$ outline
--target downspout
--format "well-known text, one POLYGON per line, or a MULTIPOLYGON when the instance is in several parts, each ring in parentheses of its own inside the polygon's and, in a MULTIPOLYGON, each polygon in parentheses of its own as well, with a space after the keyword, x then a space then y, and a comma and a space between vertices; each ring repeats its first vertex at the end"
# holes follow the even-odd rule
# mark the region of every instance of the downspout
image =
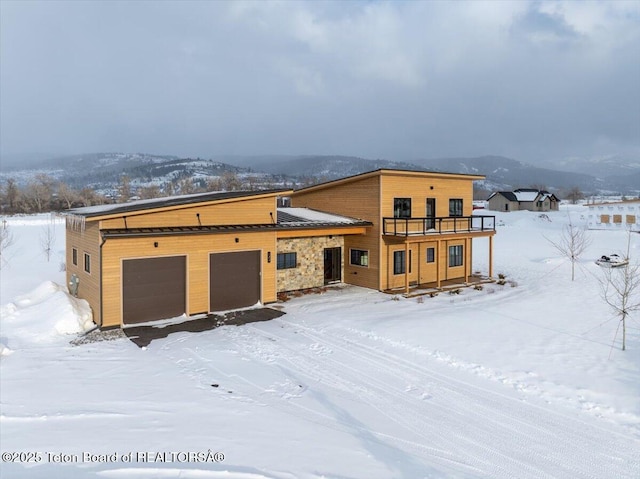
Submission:
POLYGON ((103 232, 101 235, 102 240, 99 246, 99 254, 100 276, 99 280, 100 300, 100 323, 97 327, 102 327, 103 319, 103 261, 103 256, 102 249, 103 251, 103 246, 106 242, 107 238, 105 236, 103 232))

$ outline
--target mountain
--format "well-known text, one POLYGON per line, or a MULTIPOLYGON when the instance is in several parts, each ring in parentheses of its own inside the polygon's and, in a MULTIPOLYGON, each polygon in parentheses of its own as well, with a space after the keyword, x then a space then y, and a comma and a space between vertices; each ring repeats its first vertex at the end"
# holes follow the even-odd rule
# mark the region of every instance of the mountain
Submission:
POLYGON ((572 188, 576 186, 585 191, 594 191, 603 187, 604 183, 593 176, 580 173, 560 171, 533 166, 513 159, 499 156, 484 156, 468 158, 449 158, 418 160, 414 162, 427 169, 435 171, 446 171, 455 173, 482 174, 487 177, 487 181, 495 185, 500 185, 506 189, 536 185, 555 190, 572 188))
POLYGON ((254 170, 277 175, 285 174, 289 176, 303 178, 314 177, 329 180, 350 176, 382 168, 390 168, 416 170, 426 169, 416 164, 386 160, 372 160, 350 156, 336 156, 308 155, 306 156, 280 157, 272 157, 271 161, 264 161, 264 156, 252 161, 245 158, 241 164, 250 167, 254 170))
POLYGON ((133 187, 157 185, 162 188, 164 184, 189 179, 200 187, 205 187, 208 180, 221 177, 228 173, 234 174, 253 188, 282 186, 295 187, 344 177, 382 168, 392 168, 421 171, 436 171, 486 175, 486 180, 478 182, 480 187, 492 191, 513 189, 519 187, 540 186, 557 193, 577 187, 587 194, 614 194, 640 195, 640 168, 636 169, 631 162, 622 171, 610 164, 608 170, 615 175, 600 177, 589 174, 542 168, 501 156, 488 156, 461 158, 422 159, 408 162, 335 155, 305 155, 219 156, 215 159, 185 158, 169 155, 157 155, 141 153, 94 153, 49 159, 32 168, 12 169, 0 164, 0 183, 9 178, 15 179, 19 185, 25 185, 40 173, 63 182, 76 189, 88 187, 100 192, 112 194, 125 174, 130 180, 133 187))

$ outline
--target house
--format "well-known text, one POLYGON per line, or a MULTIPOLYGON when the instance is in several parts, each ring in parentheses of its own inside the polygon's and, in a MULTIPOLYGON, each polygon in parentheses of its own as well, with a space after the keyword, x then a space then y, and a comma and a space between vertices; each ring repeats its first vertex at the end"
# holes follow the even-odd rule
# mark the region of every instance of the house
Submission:
POLYGON ((488 199, 488 209, 495 211, 515 211, 519 210, 538 211, 544 212, 549 211, 557 211, 559 206, 559 200, 555 195, 547 191, 535 189, 522 188, 512 191, 514 192, 502 191, 493 193, 488 199))
POLYGON ((490 262, 488 275, 492 277, 492 238, 495 233, 494 216, 473 216, 473 180, 483 180, 484 176, 382 169, 297 190, 291 196, 292 205, 317 209, 368 221, 373 225, 363 235, 345 237, 345 282, 383 291, 398 289, 408 293, 410 285, 432 284, 438 288, 446 281, 455 280, 466 283, 472 274, 472 239, 480 237, 488 237, 490 262))
POLYGON ((588 228, 596 230, 627 230, 636 232, 640 232, 640 199, 636 200, 593 204, 587 205, 589 210, 587 220, 588 228))
POLYGON ((66 213, 67 280, 79 297, 86 299, 92 308, 95 322, 101 327, 117 327, 179 316, 227 310, 275 302, 278 293, 342 282, 383 290, 399 288, 408 293, 410 285, 430 283, 439 288, 447 280, 468 281, 471 275, 472 239, 488 236, 491 259, 494 217, 472 216, 473 181, 481 176, 389 170, 379 170, 294 191, 283 189, 264 191, 216 192, 73 209, 66 213))

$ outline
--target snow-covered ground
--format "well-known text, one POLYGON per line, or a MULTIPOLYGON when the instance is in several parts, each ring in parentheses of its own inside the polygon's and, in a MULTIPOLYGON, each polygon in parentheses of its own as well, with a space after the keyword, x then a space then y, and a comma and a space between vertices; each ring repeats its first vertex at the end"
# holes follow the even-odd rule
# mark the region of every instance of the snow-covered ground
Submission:
MULTIPOLYGON (((61 267, 64 245, 64 226, 56 224, 57 240, 51 262, 47 262, 38 240, 49 217, 8 218, 15 240, 1 273, 1 342, 5 348, 0 363, 2 477, 209 478, 269 479, 442 478, 640 478, 640 318, 637 312, 629 320, 626 352, 620 351, 619 323, 600 297, 596 257, 625 250, 627 238, 623 232, 590 231, 592 243, 577 267, 575 281, 571 281, 570 265, 544 237, 557 240, 570 215, 575 223, 584 223, 585 207, 565 207, 544 217, 532 212, 498 213, 498 233, 495 238, 495 272, 506 274, 508 285, 463 290, 461 294, 407 299, 349 286, 294 299, 281 305, 287 314, 269 322, 223 327, 209 332, 173 334, 142 349, 124 338, 75 346, 69 344, 86 326, 86 304, 66 295, 61 267)), ((474 242, 474 270, 486 271, 488 251, 486 239, 474 242)), ((640 234, 631 237, 631 257, 640 258, 640 234)))

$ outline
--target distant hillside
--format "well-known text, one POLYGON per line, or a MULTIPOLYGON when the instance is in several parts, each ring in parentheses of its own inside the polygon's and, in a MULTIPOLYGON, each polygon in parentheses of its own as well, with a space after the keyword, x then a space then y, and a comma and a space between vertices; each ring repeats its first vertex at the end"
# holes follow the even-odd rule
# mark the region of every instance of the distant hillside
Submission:
POLYGON ((424 170, 425 168, 415 164, 398 161, 382 160, 369 160, 352 156, 319 156, 301 156, 273 158, 267 160, 263 157, 255 157, 253 161, 249 158, 243 158, 239 163, 246 167, 250 167, 254 170, 277 175, 285 174, 289 176, 303 178, 314 177, 326 180, 332 180, 383 168, 393 168, 409 170, 424 170))
POLYGON ((481 174, 486 176, 489 182, 514 188, 535 185, 543 186, 553 189, 566 189, 576 186, 586 191, 593 191, 603 186, 594 176, 584 174, 560 171, 532 166, 513 159, 499 156, 483 156, 471 158, 449 158, 425 160, 419 160, 414 162, 425 168, 432 170, 471 174, 481 174))

